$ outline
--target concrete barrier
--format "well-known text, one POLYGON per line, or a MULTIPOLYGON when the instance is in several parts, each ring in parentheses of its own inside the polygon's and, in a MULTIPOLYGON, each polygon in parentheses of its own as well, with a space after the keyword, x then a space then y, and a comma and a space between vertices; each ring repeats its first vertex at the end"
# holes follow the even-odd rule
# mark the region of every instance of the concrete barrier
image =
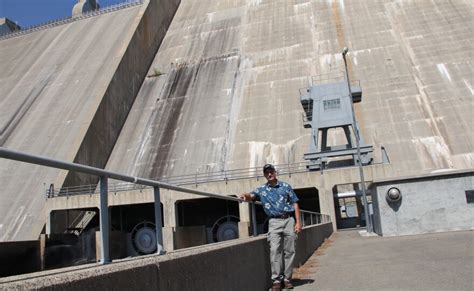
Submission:
POLYGON ((468 199, 469 191, 473 191, 474 171, 470 170, 458 171, 444 172, 410 177, 375 181, 371 186, 374 214, 374 231, 381 236, 415 235, 419 234, 461 230, 474 230, 474 203, 468 199), (389 202, 387 198, 387 191, 392 188, 396 188, 400 191, 401 197, 399 201, 389 202))
MULTIPOLYGON (((93 289, 102 290, 180 290, 264 290, 270 287, 270 273, 269 250, 266 236, 257 237, 230 241, 192 248, 174 251, 162 256, 152 255, 118 261, 105 265, 92 264, 0 279, 0 289, 14 290, 23 289, 58 290, 89 290, 93 289)), ((301 265, 321 244, 332 232, 332 223, 327 223, 305 228, 299 236, 297 246, 296 266, 301 265)))
POLYGON ((333 230, 331 221, 322 225, 312 226, 305 228, 303 233, 298 237, 296 246, 295 267, 301 266, 314 252, 324 241, 327 238, 332 234, 333 230))

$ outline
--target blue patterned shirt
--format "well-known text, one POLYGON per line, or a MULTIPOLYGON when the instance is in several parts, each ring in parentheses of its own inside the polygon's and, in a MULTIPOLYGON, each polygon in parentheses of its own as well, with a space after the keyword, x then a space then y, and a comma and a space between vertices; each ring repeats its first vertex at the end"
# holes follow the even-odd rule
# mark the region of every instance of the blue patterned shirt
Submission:
POLYGON ((295 211, 293 204, 299 200, 292 188, 288 183, 278 181, 276 186, 272 187, 269 183, 264 184, 250 193, 254 195, 262 202, 265 213, 269 216, 279 216, 291 212, 295 211))

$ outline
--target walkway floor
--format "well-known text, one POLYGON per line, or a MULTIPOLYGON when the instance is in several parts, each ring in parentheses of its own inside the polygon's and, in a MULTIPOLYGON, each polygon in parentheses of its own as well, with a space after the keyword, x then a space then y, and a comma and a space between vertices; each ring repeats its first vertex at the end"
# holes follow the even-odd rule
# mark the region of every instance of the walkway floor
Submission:
POLYGON ((362 237, 357 230, 335 232, 310 258, 304 265, 295 271, 294 276, 295 290, 302 291, 331 290, 474 290, 474 231, 461 231, 411 236, 389 237, 362 237))

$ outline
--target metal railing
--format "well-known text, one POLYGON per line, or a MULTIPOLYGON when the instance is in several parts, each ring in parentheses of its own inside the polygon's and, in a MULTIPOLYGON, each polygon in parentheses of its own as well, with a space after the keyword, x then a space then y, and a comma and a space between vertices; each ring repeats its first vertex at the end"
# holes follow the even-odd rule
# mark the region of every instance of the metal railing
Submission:
MULTIPOLYGON (((205 183, 227 181, 254 178, 259 179, 264 178, 260 167, 247 168, 223 171, 208 172, 173 176, 162 176, 155 179, 161 182, 177 186, 194 185, 205 183)), ((44 191, 47 198, 80 195, 92 195, 99 194, 100 190, 96 184, 63 187, 57 189, 52 185, 44 191)), ((300 162, 298 163, 292 163, 275 165, 278 175, 282 176, 286 175, 290 177, 295 174, 308 172, 308 166, 311 162, 300 162)), ((119 181, 111 181, 109 184, 109 191, 113 192, 140 191, 150 187, 134 183, 119 181)), ((388 156, 382 146, 382 153, 385 158, 380 162, 374 162, 370 165, 389 163, 388 156)), ((355 167, 355 165, 350 165, 346 166, 337 166, 338 169, 343 168, 355 167)), ((325 169, 331 169, 336 167, 326 166, 325 169)))
MULTIPOLYGON (((221 199, 239 202, 245 202, 250 204, 253 235, 257 236, 257 226, 255 205, 262 203, 251 201, 245 201, 238 198, 205 192, 173 185, 161 182, 123 174, 80 164, 62 161, 41 156, 15 151, 0 147, 0 158, 2 158, 44 166, 99 176, 100 201, 99 206, 101 242, 101 263, 106 264, 111 262, 109 251, 109 231, 110 233, 108 202, 108 179, 112 179, 119 180, 144 186, 153 187, 154 191, 154 200, 155 220, 157 244, 157 254, 164 254, 163 244, 160 197, 160 188, 166 189, 213 198, 221 199)), ((323 223, 330 221, 329 215, 324 215, 302 210, 302 221, 306 221, 305 217, 310 217, 310 221, 313 225, 313 215, 315 215, 315 222, 323 223)))
MULTIPOLYGON (((254 178, 258 179, 263 177, 261 167, 256 167, 252 168, 237 169, 233 170, 209 172, 184 175, 170 176, 163 176, 155 179, 161 182, 178 186, 198 184, 213 182, 237 180, 243 179, 254 178)), ((90 195, 97 194, 100 192, 96 184, 85 185, 64 187, 60 189, 55 189, 53 184, 46 191, 46 196, 50 198, 62 196, 85 195, 90 195)), ((291 177, 291 174, 307 172, 307 162, 301 162, 299 163, 292 163, 276 165, 278 175, 287 175, 291 177)), ((119 192, 141 190, 148 188, 147 186, 131 183, 115 181, 109 182, 109 191, 114 192, 119 192)))
POLYGON ((319 224, 324 223, 332 221, 331 220, 330 216, 325 214, 321 214, 316 212, 308 211, 304 210, 300 210, 301 214, 301 221, 302 227, 319 224))
MULTIPOLYGON (((338 83, 345 81, 346 81, 345 71, 336 71, 338 72, 334 72, 317 75, 311 76, 308 81, 308 86, 303 88, 299 88, 299 96, 303 96, 309 93, 309 87, 325 84, 338 83)), ((351 80, 350 82, 351 86, 356 87, 360 87, 360 80, 351 80)))
POLYGON ((98 10, 92 11, 75 16, 69 16, 57 19, 34 25, 25 28, 18 31, 9 32, 5 34, 0 34, 0 40, 8 39, 11 38, 41 30, 61 25, 83 19, 88 18, 107 13, 115 11, 134 6, 143 4, 144 0, 125 0, 124 2, 115 4, 108 6, 99 8, 98 10))

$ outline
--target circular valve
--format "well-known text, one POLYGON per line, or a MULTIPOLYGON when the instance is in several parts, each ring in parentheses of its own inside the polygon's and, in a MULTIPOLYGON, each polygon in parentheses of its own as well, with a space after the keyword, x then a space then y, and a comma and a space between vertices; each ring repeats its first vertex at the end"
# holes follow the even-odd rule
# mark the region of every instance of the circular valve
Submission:
POLYGON ((217 230, 217 240, 220 241, 224 241, 238 238, 238 227, 236 223, 228 221, 229 222, 225 222, 220 225, 219 226, 217 230))
POLYGON ((224 216, 218 219, 213 225, 212 230, 213 241, 216 242, 224 241, 238 238, 239 236, 238 226, 239 218, 235 216, 229 215, 228 216, 224 216))
POLYGON ((133 228, 131 237, 132 241, 132 245, 135 251, 140 254, 150 254, 156 252, 157 247, 157 243, 155 230, 155 226, 153 223, 144 221, 138 224, 133 228))

